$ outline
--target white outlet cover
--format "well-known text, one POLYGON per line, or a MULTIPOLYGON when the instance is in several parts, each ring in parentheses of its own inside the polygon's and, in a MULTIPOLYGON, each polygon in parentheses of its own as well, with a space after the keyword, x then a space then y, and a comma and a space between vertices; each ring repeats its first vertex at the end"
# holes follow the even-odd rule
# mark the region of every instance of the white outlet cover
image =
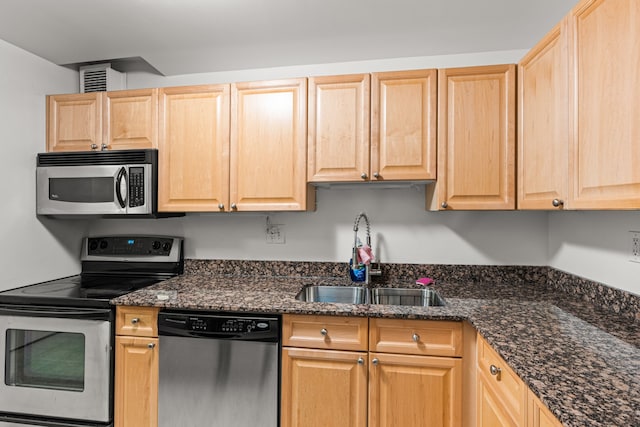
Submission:
POLYGON ((629 260, 632 262, 640 263, 640 231, 629 231, 629 244, 630 256, 629 260))

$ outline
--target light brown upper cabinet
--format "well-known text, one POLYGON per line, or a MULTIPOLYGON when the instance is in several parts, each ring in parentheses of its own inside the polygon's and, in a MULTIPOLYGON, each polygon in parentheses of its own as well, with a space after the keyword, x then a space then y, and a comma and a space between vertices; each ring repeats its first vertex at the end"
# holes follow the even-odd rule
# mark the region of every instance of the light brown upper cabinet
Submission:
POLYGON ((246 83, 236 83, 231 86, 231 124, 230 167, 230 209, 236 211, 257 211, 306 210, 315 208, 314 190, 307 187, 306 177, 307 143, 307 79, 295 79, 246 83))
POLYGON ((431 209, 472 210, 503 210, 515 208, 515 77, 516 69, 514 64, 445 69, 438 70, 439 101, 438 124, 438 175, 436 185, 428 186, 427 197, 427 207, 431 209))
POLYGON ((309 77, 308 149, 307 178, 309 182, 349 182, 366 180, 370 173, 370 74, 365 74, 318 77, 309 77))
POLYGON ((371 175, 373 180, 431 180, 436 178, 436 140, 437 70, 432 69, 411 71, 372 73, 371 116, 371 175))
POLYGON ((409 71, 309 78, 309 133, 308 182, 342 182, 400 180, 414 181, 436 179, 436 122, 437 70, 417 70, 409 71))
POLYGON ((159 184, 158 197, 158 211, 197 212, 211 212, 228 210, 229 200, 229 154, 230 132, 230 84, 164 88, 160 90, 159 184))
POLYGON ((567 201, 568 193, 569 95, 569 83, 566 20, 551 30, 518 64, 518 209, 562 209, 567 201))
POLYGON ((640 209, 640 122, 639 118, 640 104, 640 32, 640 3, 636 0, 583 0, 570 13, 568 22, 570 45, 569 63, 571 80, 570 89, 572 127, 569 147, 570 209, 640 209))
POLYGON ((158 89, 138 89, 132 90, 48 96, 47 133, 47 151, 78 151, 157 148, 158 119, 157 100, 158 89))

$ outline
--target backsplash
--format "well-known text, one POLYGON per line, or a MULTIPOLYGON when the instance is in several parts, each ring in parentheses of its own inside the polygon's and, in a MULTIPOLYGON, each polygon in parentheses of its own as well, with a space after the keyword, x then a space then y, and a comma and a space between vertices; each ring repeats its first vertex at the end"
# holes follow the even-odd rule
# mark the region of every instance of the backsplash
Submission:
MULTIPOLYGON (((541 292, 548 290, 557 291, 591 303, 599 307, 622 317, 640 321, 640 296, 595 282, 546 266, 498 266, 476 265, 414 264, 390 264, 382 264, 383 276, 372 278, 373 285, 380 283, 406 286, 414 285, 417 278, 430 277, 440 284, 453 287, 458 283, 473 283, 488 288, 478 290, 477 295, 487 294, 490 299, 493 284, 528 284, 532 286, 532 291, 541 292)), ((221 260, 186 259, 185 264, 185 273, 238 276, 321 277, 336 279, 344 279, 344 284, 351 284, 347 263, 325 262, 221 260)))

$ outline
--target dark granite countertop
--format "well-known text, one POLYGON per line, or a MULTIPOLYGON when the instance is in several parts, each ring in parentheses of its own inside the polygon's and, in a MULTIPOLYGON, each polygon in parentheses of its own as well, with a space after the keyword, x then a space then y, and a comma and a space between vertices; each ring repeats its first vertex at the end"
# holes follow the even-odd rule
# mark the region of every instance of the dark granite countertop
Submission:
MULTIPOLYGON (((185 274, 113 300, 114 305, 154 306, 167 308, 243 312, 309 314, 469 321, 563 424, 570 427, 597 426, 640 426, 640 323, 636 317, 624 316, 557 287, 551 287, 539 278, 547 273, 525 271, 524 280, 501 274, 500 281, 488 274, 484 277, 448 274, 448 279, 436 280, 434 287, 447 303, 444 307, 408 307, 404 306, 309 303, 296 300, 295 296, 302 287, 309 284, 340 285, 350 284, 347 280, 335 277, 310 277, 295 275, 280 276, 271 271, 267 274, 241 275, 190 267, 185 274)), ((385 286, 416 286, 410 283, 385 278, 385 286)))

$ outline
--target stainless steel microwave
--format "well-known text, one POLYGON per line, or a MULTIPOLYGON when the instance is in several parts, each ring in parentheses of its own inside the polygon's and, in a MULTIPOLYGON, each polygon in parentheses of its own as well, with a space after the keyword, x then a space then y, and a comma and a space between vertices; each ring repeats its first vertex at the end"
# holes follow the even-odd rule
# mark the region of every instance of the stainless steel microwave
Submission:
POLYGON ((56 216, 75 215, 126 216, 134 215, 143 216, 157 216, 158 153, 156 149, 132 150, 41 153, 37 155, 36 182, 36 214, 56 216))

